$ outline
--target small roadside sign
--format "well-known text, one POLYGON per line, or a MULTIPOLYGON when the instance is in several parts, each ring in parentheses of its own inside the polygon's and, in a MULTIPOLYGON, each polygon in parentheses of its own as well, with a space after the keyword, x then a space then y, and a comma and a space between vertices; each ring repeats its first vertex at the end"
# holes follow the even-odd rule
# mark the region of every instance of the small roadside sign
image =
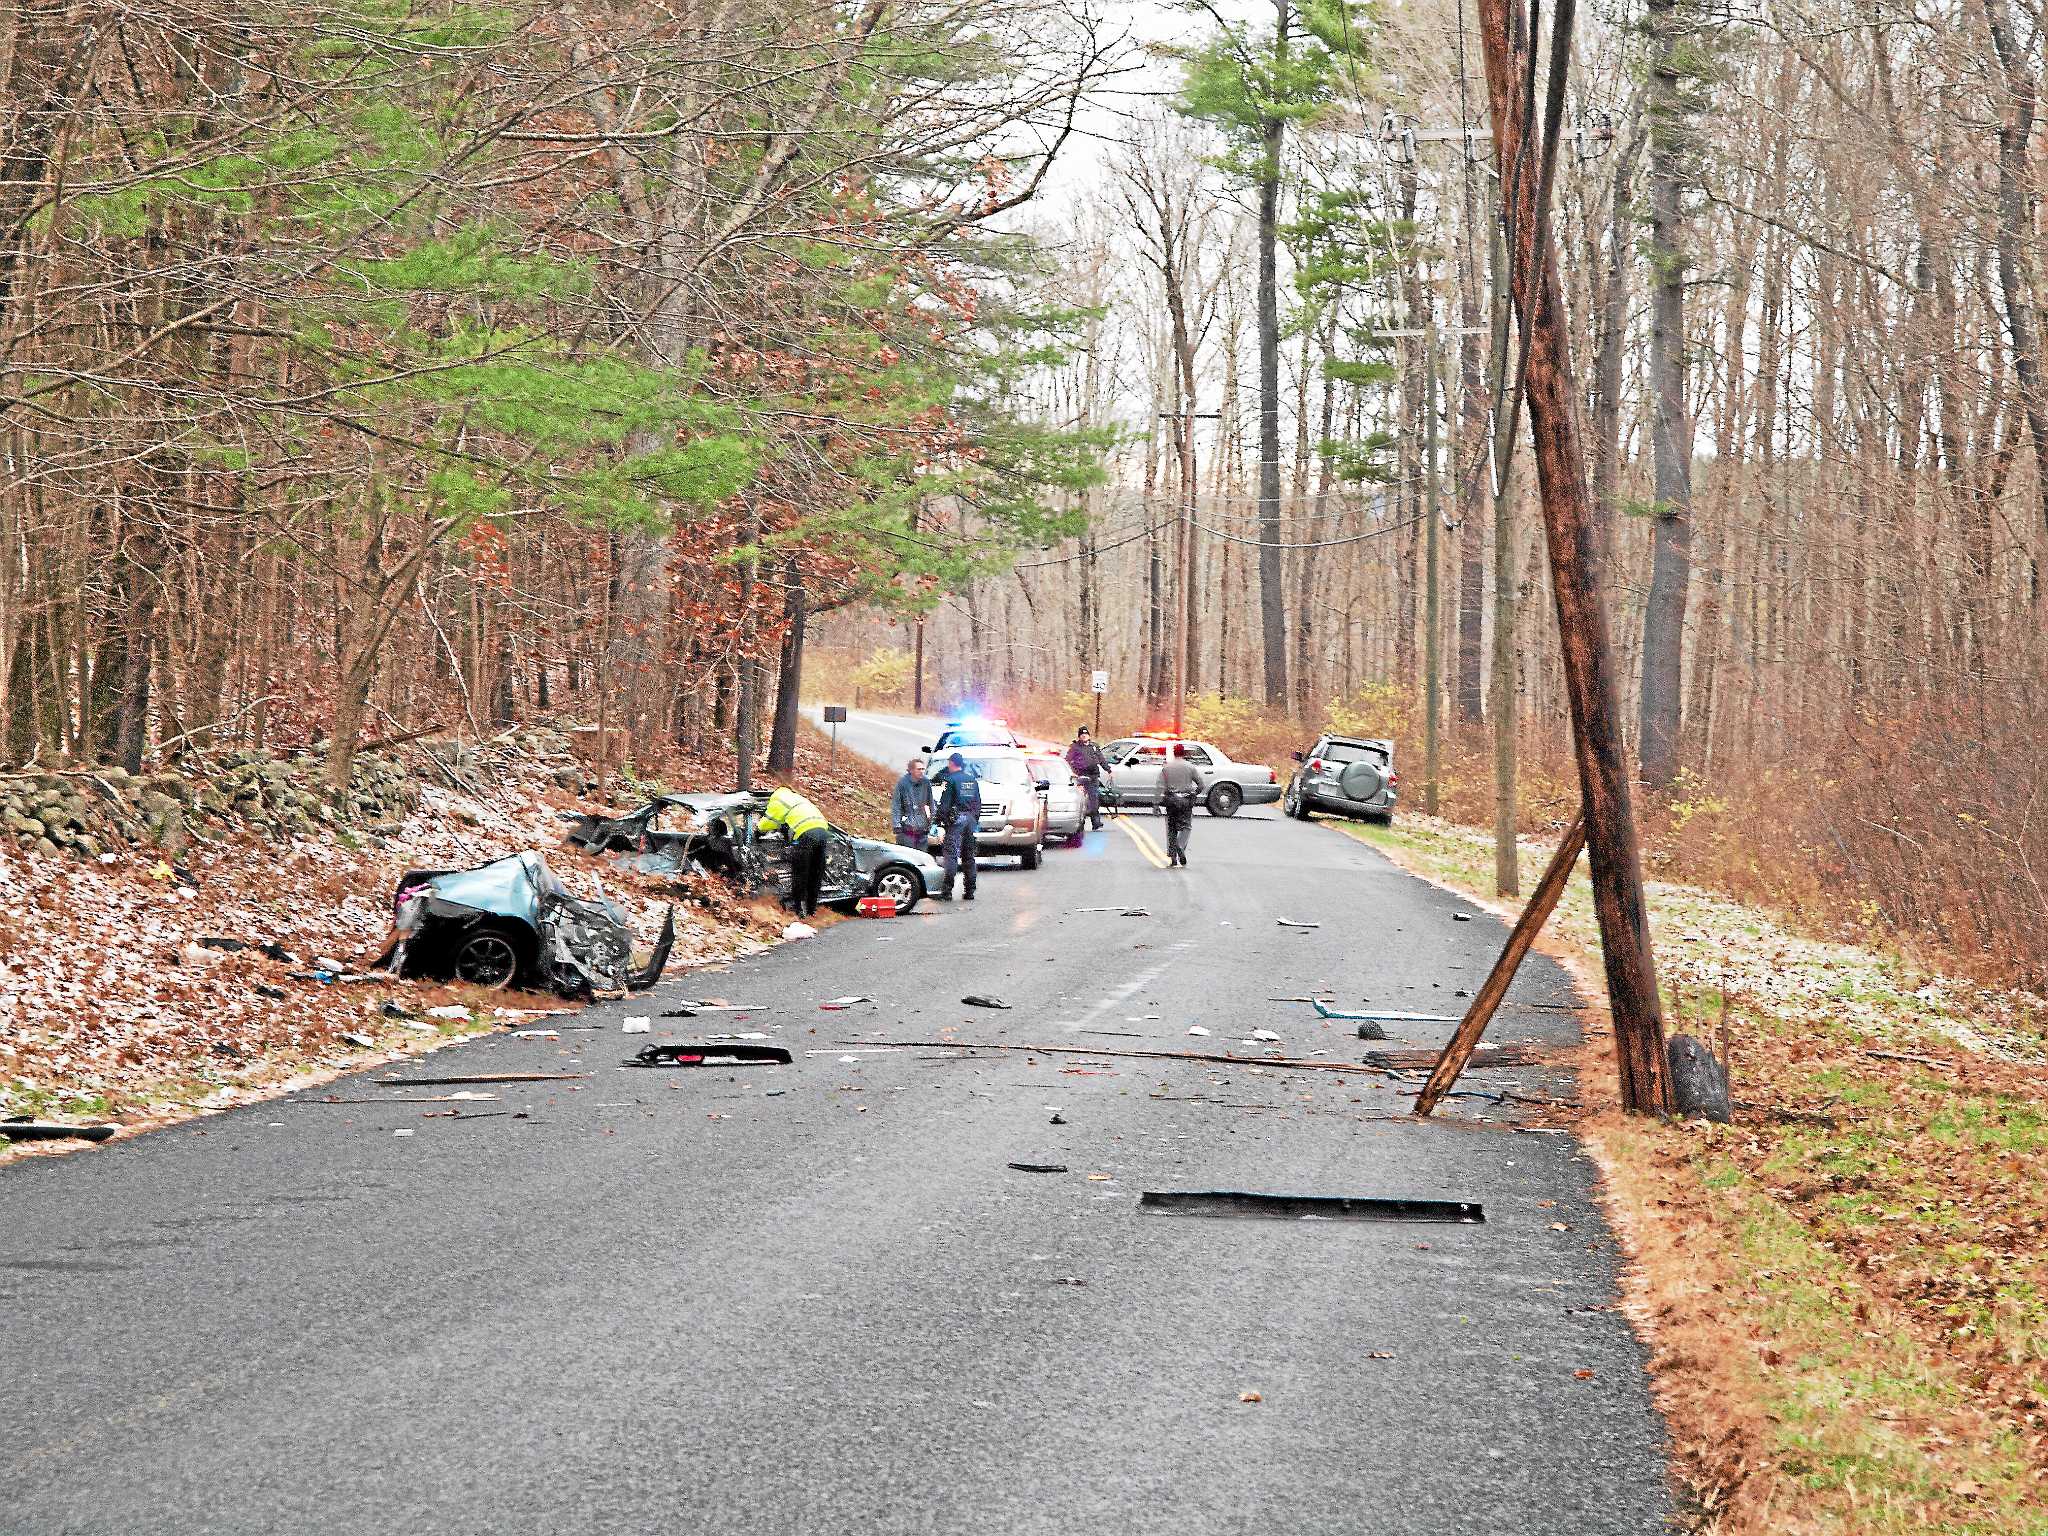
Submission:
POLYGON ((1109 681, 1109 673, 1105 670, 1093 670, 1091 680, 1091 691, 1096 694, 1104 694, 1108 691, 1109 681))
POLYGON ((843 705, 825 705, 824 710, 824 719, 826 723, 843 723, 847 721, 848 715, 847 707, 843 705))

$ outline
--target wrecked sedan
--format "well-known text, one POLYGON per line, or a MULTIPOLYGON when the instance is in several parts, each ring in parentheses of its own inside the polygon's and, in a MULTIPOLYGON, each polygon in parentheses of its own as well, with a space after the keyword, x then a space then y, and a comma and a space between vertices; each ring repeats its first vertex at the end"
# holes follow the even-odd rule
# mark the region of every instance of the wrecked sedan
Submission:
POLYGON ((394 896, 395 941, 381 963, 398 975, 451 979, 485 987, 520 986, 550 989, 567 998, 616 997, 653 987, 664 968, 676 934, 671 907, 647 966, 632 969, 632 935, 625 912, 609 899, 583 900, 572 895, 538 852, 522 852, 464 871, 409 870, 400 878, 394 896))
MULTIPOLYGON (((566 840, 587 851, 612 855, 629 867, 653 874, 712 872, 734 878, 749 890, 764 890, 785 899, 790 891, 789 843, 778 835, 759 836, 758 822, 768 800, 764 793, 733 792, 659 796, 622 817, 564 813, 570 824, 566 840)), ((943 888, 943 871, 927 852, 852 834, 828 826, 820 901, 845 906, 868 894, 892 898, 901 913, 943 888)))

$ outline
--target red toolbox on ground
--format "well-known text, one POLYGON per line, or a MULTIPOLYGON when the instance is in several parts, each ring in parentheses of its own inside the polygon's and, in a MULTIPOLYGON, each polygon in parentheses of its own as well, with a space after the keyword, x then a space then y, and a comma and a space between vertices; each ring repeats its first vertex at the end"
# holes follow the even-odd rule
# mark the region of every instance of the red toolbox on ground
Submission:
POLYGON ((860 915, 867 917, 893 917, 899 914, 897 904, 893 897, 876 895, 868 895, 857 899, 856 910, 860 915))

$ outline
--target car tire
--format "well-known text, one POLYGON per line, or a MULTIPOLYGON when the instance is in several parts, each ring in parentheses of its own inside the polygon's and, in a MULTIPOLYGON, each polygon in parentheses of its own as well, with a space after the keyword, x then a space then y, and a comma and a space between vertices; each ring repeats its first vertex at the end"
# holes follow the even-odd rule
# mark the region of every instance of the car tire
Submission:
POLYGON ((1043 852, 1043 843, 1035 843, 1020 851, 1020 866, 1026 870, 1036 870, 1041 867, 1043 852))
POLYGON ((455 948, 450 960, 450 968, 453 979, 472 985, 493 989, 507 986, 517 979, 520 969, 520 940, 512 930, 498 925, 486 925, 470 931, 455 948))
POLYGON ((1308 797, 1301 793, 1295 793, 1287 813, 1295 819, 1306 822, 1312 818, 1313 812, 1308 797))
POLYGON ((1208 795, 1207 806, 1211 816, 1222 818, 1234 816, 1243 803, 1243 792, 1237 785, 1227 782, 1216 785, 1208 795))
POLYGON ((894 897, 898 914, 913 910, 924 893, 922 877, 911 866, 891 863, 880 869, 872 879, 869 889, 870 895, 894 897))

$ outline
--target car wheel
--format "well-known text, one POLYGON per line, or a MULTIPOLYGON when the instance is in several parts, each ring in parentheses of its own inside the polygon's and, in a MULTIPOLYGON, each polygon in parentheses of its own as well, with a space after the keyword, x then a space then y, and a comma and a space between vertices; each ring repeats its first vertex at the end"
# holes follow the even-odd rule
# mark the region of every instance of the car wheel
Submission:
POLYGON ((889 864, 876 874, 870 888, 870 894, 894 899, 898 913, 906 913, 913 909, 923 894, 922 880, 915 870, 906 865, 889 864))
POLYGON ((1290 795, 1284 810, 1293 818, 1304 822, 1311 819, 1312 812, 1306 795, 1297 790, 1290 795))
POLYGON ((1234 815, 1243 803, 1243 792, 1237 785, 1227 782, 1214 786, 1208 798, 1208 808, 1212 816, 1226 818, 1234 815))
POLYGON ((452 968, 455 980, 486 988, 499 988, 509 985, 517 976, 519 968, 519 948, 512 933, 497 927, 485 927, 476 930, 466 937, 455 952, 452 968))
POLYGON ((1043 844, 1035 843, 1022 850, 1020 857, 1021 867, 1026 870, 1037 870, 1041 866, 1043 854, 1043 844))

